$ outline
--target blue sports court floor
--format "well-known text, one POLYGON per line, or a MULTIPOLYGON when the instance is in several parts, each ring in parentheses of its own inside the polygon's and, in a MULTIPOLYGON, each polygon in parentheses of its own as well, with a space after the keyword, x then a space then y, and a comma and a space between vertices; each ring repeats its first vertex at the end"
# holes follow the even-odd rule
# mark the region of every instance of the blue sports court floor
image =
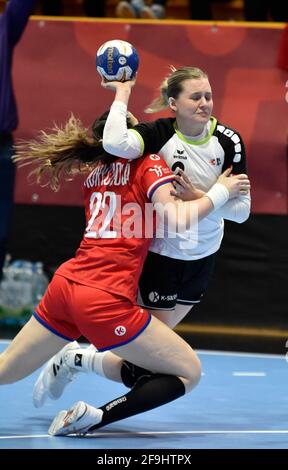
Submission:
MULTIPOLYGON (((43 408, 35 409, 31 403, 33 385, 39 371, 15 384, 0 387, 0 449, 168 449, 288 449, 288 364, 283 356, 205 351, 199 352, 203 367, 203 378, 195 391, 170 404, 146 413, 106 427, 95 435, 83 438, 65 437, 51 437, 46 433, 50 423, 59 410, 67 408, 80 399, 99 406, 126 392, 124 386, 114 383, 92 374, 81 374, 66 390, 65 394, 57 401, 49 401, 43 408)), ((0 346, 1 351, 6 347, 7 341, 1 341, 0 346)))

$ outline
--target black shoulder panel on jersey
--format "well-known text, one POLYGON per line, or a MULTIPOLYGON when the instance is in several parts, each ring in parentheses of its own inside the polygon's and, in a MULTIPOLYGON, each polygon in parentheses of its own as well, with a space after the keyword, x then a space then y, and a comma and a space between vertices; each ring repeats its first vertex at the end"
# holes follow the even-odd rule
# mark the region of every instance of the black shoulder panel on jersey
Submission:
POLYGON ((158 153, 159 151, 173 135, 175 131, 173 124, 176 120, 173 118, 164 118, 151 122, 141 123, 133 128, 142 136, 144 143, 144 153, 158 153))
POLYGON ((224 163, 222 169, 225 170, 232 165, 233 169, 232 171, 234 174, 247 173, 245 145, 239 133, 234 129, 223 124, 218 121, 215 129, 213 134, 218 140, 224 151, 224 163))

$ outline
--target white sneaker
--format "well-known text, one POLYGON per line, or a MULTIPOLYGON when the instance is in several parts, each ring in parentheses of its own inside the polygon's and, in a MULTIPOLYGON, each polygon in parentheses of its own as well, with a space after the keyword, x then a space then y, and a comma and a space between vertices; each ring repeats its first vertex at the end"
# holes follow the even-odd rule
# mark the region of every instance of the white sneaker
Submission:
POLYGON ((72 350, 81 348, 76 341, 70 343, 63 348, 56 355, 52 357, 43 369, 38 378, 34 386, 33 393, 33 403, 36 408, 43 406, 44 403, 48 397, 56 401, 62 394, 66 386, 73 381, 78 373, 76 369, 71 368, 64 363, 63 359, 66 352, 72 350))
POLYGON ((53 421, 48 430, 48 434, 52 436, 62 436, 70 434, 85 435, 89 430, 93 426, 100 423, 102 419, 103 411, 87 404, 83 401, 79 401, 72 406, 69 410, 64 410, 60 411, 53 421))

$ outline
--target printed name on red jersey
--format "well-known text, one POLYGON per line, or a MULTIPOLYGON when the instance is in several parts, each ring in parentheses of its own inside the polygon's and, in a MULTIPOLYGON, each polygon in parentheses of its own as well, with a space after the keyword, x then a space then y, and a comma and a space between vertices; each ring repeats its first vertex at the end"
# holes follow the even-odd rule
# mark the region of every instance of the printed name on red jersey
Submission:
POLYGON ((109 165, 100 165, 95 168, 90 174, 84 183, 85 187, 89 188, 97 186, 109 186, 113 185, 118 186, 125 186, 129 181, 131 170, 131 166, 129 162, 121 162, 117 161, 109 165))

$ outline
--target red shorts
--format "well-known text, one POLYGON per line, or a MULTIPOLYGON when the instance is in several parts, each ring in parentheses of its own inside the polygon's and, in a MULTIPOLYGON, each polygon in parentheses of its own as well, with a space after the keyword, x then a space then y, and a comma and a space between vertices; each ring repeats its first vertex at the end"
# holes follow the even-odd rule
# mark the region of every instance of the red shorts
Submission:
POLYGON ((43 298, 37 307, 34 314, 37 320, 52 332, 70 341, 77 339, 82 335, 100 351, 112 349, 129 343, 139 335, 149 324, 151 317, 146 310, 134 304, 129 300, 103 290, 82 285, 55 274, 43 298))

